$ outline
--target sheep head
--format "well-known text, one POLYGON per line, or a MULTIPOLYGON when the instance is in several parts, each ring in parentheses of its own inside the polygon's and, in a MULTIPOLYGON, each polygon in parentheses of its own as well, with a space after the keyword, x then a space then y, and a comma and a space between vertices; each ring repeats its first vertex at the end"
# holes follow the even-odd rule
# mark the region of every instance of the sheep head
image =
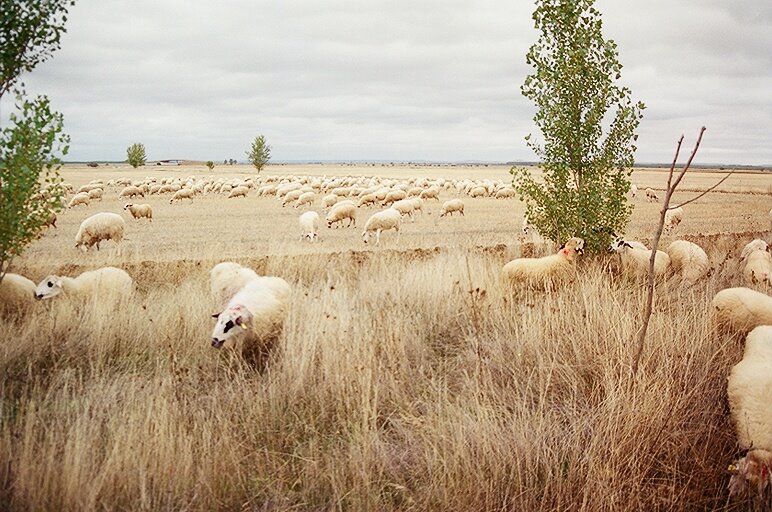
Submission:
POLYGON ((237 305, 229 308, 218 314, 211 315, 218 319, 213 331, 211 344, 215 348, 221 348, 226 341, 243 330, 248 329, 249 323, 252 319, 253 315, 247 308, 242 305, 237 305))
POLYGON ((585 242, 583 239, 576 237, 572 237, 561 247, 559 253, 566 257, 569 261, 573 261, 575 254, 582 255, 584 251, 585 242))
POLYGON ((760 497, 772 482, 772 452, 764 450, 758 449, 749 451, 746 456, 738 460, 737 463, 729 466, 729 471, 732 475, 729 484, 730 497, 738 495, 745 495, 750 492, 755 492, 760 497))
POLYGON ((39 283, 35 291, 35 298, 38 300, 49 299, 61 293, 63 287, 62 282, 62 278, 56 275, 50 275, 39 283))

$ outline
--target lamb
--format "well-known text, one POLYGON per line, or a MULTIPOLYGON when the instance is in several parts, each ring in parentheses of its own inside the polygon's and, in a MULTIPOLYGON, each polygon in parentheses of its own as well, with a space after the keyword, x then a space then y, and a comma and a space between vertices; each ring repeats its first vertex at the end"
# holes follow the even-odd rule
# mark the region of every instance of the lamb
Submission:
MULTIPOLYGON (((648 274, 651 251, 635 247, 630 243, 624 240, 617 240, 611 245, 611 250, 620 254, 623 269, 639 277, 644 277, 648 274)), ((659 278, 664 277, 670 264, 670 258, 666 252, 657 250, 655 257, 654 275, 659 278)))
POLYGON ((399 238, 401 223, 401 213, 393 208, 388 208, 372 215, 367 221, 362 235, 364 243, 368 243, 369 239, 374 231, 376 235, 376 245, 379 245, 381 232, 385 230, 395 229, 399 238))
POLYGON ((220 349, 226 341, 243 334, 242 355, 246 357, 254 357, 255 365, 261 370, 268 359, 283 326, 290 295, 290 286, 286 281, 278 277, 256 277, 250 281, 237 293, 233 296, 221 313, 213 315, 217 321, 212 333, 211 347, 220 349))
POLYGON ((650 202, 658 202, 658 197, 655 192, 652 188, 646 188, 645 191, 646 200, 650 202))
POLYGON ((231 189, 228 195, 228 198, 242 197, 246 198, 249 192, 249 187, 245 186, 238 186, 232 189, 231 189))
POLYGON ((299 196, 294 205, 294 208, 298 208, 303 205, 311 205, 315 199, 316 195, 315 192, 309 192, 305 192, 299 196))
POLYGON ((694 243, 684 240, 678 240, 671 243, 666 250, 670 258, 671 267, 674 272, 680 272, 682 281, 685 284, 691 285, 706 275, 709 270, 709 260, 707 255, 701 247, 694 243))
POLYGON ((89 196, 87 192, 81 192, 74 195, 70 200, 66 208, 72 208, 79 205, 84 205, 88 206, 90 202, 89 196))
POLYGON ((189 199, 191 203, 193 202, 194 190, 186 188, 182 188, 177 190, 169 200, 169 204, 171 204, 175 201, 180 201, 183 199, 189 199))
POLYGON ((332 225, 342 221, 348 219, 347 227, 352 226, 356 227, 356 207, 350 201, 341 201, 333 206, 326 218, 328 228, 332 228, 332 225))
POLYGON ((141 218, 147 218, 152 223, 153 212, 152 207, 148 204, 135 204, 129 203, 124 206, 124 210, 128 210, 134 219, 138 220, 141 218))
POLYGON ((222 310, 236 293, 237 293, 250 281, 258 277, 258 274, 253 270, 234 262, 221 262, 213 267, 210 271, 210 288, 213 301, 217 310, 222 310))
POLYGON ((39 300, 49 299, 63 293, 67 296, 80 299, 97 298, 101 300, 107 297, 118 298, 131 296, 133 288, 133 280, 124 270, 114 267, 104 267, 97 270, 84 272, 75 278, 55 275, 49 275, 38 284, 34 292, 35 298, 39 300))
POLYGON ((772 325, 758 326, 747 335, 743 359, 733 367, 727 381, 727 393, 732 419, 740 447, 747 451, 746 455, 730 466, 729 470, 732 474, 729 485, 730 496, 745 495, 754 491, 759 498, 772 482, 772 410, 769 406, 769 398, 772 394, 772 325))
POLYGON ((772 284, 772 256, 769 251, 769 245, 764 241, 760 239, 756 239, 745 246, 741 254, 741 262, 745 262, 743 273, 746 281, 751 284, 762 283, 768 282, 772 284))
POLYGON ((19 274, 11 273, 6 273, 0 284, 0 311, 11 313, 21 311, 34 302, 36 285, 33 281, 19 274))
POLYGON ((711 324, 720 331, 727 331, 745 333, 760 325, 772 325, 772 297, 760 292, 748 288, 738 287, 721 290, 715 295, 711 304, 711 324))
POLYGON ((464 203, 459 199, 453 199, 445 202, 439 212, 439 217, 442 217, 446 215, 451 215, 455 212, 460 212, 461 215, 464 216, 464 203))
POLYGON ((664 223, 664 231, 667 233, 671 232, 681 223, 683 218, 684 212, 682 207, 677 207, 679 208, 669 209, 666 211, 664 223))
POLYGON ((99 251, 99 242, 105 240, 112 240, 118 243, 123 239, 125 227, 125 223, 122 217, 118 214, 107 212, 101 212, 86 218, 81 224, 75 238, 75 248, 81 247, 86 252, 91 247, 95 245, 99 251))
POLYGON ((144 197, 143 191, 139 188, 135 186, 127 186, 119 193, 119 198, 132 198, 137 196, 144 197))
POLYGON ((300 234, 300 239, 307 238, 312 242, 318 237, 319 219, 319 215, 313 211, 309 211, 299 216, 300 234))
POLYGON ((575 266, 576 256, 583 254, 585 242, 582 238, 573 237, 569 239, 563 247, 555 254, 539 258, 520 258, 510 261, 502 268, 502 282, 505 287, 511 289, 520 283, 525 283, 527 287, 537 289, 552 289, 558 284, 567 280, 573 280, 576 271, 575 266))

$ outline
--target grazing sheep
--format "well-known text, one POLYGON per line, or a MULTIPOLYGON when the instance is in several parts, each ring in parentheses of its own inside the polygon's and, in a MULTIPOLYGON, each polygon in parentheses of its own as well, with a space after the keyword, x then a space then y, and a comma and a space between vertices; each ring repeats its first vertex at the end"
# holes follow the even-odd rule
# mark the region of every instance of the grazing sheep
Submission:
POLYGON ((68 297, 91 298, 95 297, 103 299, 109 295, 116 298, 129 296, 132 292, 133 286, 132 278, 124 270, 114 267, 104 267, 97 270, 84 272, 75 278, 55 275, 49 275, 38 284, 34 293, 38 300, 49 299, 63 293, 68 297))
POLYGON ((323 210, 325 210, 331 207, 338 202, 338 201, 340 197, 334 194, 329 194, 323 197, 321 206, 323 210))
POLYGON ((135 186, 127 186, 119 193, 119 198, 132 198, 137 196, 144 197, 143 191, 139 188, 135 186))
POLYGON ((419 196, 422 199, 426 200, 433 199, 439 201, 439 195, 440 191, 438 187, 434 186, 429 188, 422 191, 419 196))
POLYGON ((772 324, 772 297, 748 288, 738 287, 725 289, 718 292, 714 297, 711 304, 711 322, 718 330, 737 332, 743 334, 760 325, 767 325, 772 324))
POLYGON ((483 197, 487 197, 488 193, 487 189, 485 187, 479 186, 475 187, 470 190, 468 195, 472 198, 483 197))
POLYGON ((369 193, 371 194, 366 194, 360 197, 358 203, 358 207, 373 205, 377 202, 378 199, 374 193, 369 193))
POLYGON ((671 243, 666 250, 670 258, 670 265, 673 271, 681 274, 681 279, 684 284, 693 284, 707 274, 710 268, 708 256, 700 246, 694 243, 684 240, 678 240, 671 243))
POLYGON ((228 198, 242 197, 246 198, 249 192, 249 187, 245 186, 238 186, 232 189, 231 189, 228 195, 228 198))
POLYGON ((242 355, 248 358, 253 358, 258 369, 262 369, 269 357, 282 328, 290 296, 290 285, 284 280, 277 277, 257 277, 248 282, 240 291, 233 296, 221 313, 213 315, 217 321, 212 333, 211 346, 220 349, 226 341, 243 334, 242 355))
POLYGON ((527 287, 537 289, 552 289, 558 284, 567 280, 572 280, 576 273, 575 266, 576 256, 583 254, 585 243, 583 239, 574 237, 569 239, 563 247, 555 254, 539 258, 519 258, 506 263, 502 270, 502 282, 505 288, 511 289, 523 282, 527 287))
POLYGON ((282 203, 282 208, 288 204, 296 201, 304 192, 304 191, 300 189, 296 189, 290 191, 283 196, 282 203))
MULTIPOLYGON (((631 243, 624 240, 617 240, 612 245, 610 249, 620 255, 623 269, 639 277, 644 277, 648 275, 651 250, 634 247, 631 243)), ((666 252, 657 250, 655 257, 654 275, 659 278, 664 277, 670 264, 670 258, 666 252)))
POLYGON ((305 192, 299 196, 294 205, 294 209, 304 205, 312 205, 316 197, 316 192, 305 192))
POLYGON ((124 206, 124 210, 128 210, 134 219, 138 220, 141 218, 147 218, 152 223, 153 212, 152 207, 148 204, 136 204, 129 203, 124 206))
POLYGON ((55 228, 56 228, 57 215, 54 213, 50 213, 45 222, 44 227, 48 227, 51 226, 55 228))
POLYGON ((333 206, 327 215, 326 220, 328 228, 331 228, 333 224, 344 221, 343 220, 348 219, 347 227, 352 226, 356 227, 356 208, 351 201, 341 201, 333 206))
POLYGON ((684 213, 682 206, 674 209, 668 209, 665 214, 664 225, 664 230, 667 234, 672 231, 682 222, 684 213))
POLYGON ((634 198, 637 196, 638 188, 635 184, 631 183, 629 191, 632 198, 634 198))
POLYGON ((101 188, 94 188, 89 191, 88 192, 89 199, 94 200, 100 200, 101 202, 103 195, 103 189, 101 188))
POLYGON ((123 239, 125 227, 125 222, 121 216, 117 214, 108 212, 101 212, 86 218, 81 224, 75 238, 75 248, 82 247, 84 252, 95 245, 99 251, 99 242, 105 240, 112 240, 118 243, 123 239))
POLYGON ((67 208, 72 208, 79 205, 84 205, 88 206, 90 202, 90 199, 87 192, 81 192, 74 195, 68 203, 67 208))
POLYGON ((413 212, 415 211, 416 204, 414 203, 413 198, 410 199, 404 199, 394 202, 391 206, 391 208, 398 211, 403 216, 407 215, 414 222, 413 212))
POLYGON ((439 217, 443 217, 446 215, 451 215, 455 212, 460 212, 461 215, 464 216, 464 204, 462 200, 458 199, 452 199, 445 202, 439 212, 439 217))
POLYGON ((745 246, 741 254, 741 262, 745 263, 743 272, 746 282, 751 284, 762 283, 772 283, 772 254, 769 253, 769 247, 766 242, 760 239, 756 239, 745 246))
POLYGON ((407 197, 410 197, 419 196, 424 189, 420 187, 411 187, 407 192, 407 197))
POLYGON ((727 393, 732 419, 740 448, 748 451, 746 455, 730 466, 729 470, 732 474, 729 485, 730 496, 743 495, 755 492, 757 497, 761 497, 765 490, 772 482, 772 409, 769 405, 772 394, 772 325, 758 326, 748 334, 745 344, 743 359, 733 367, 727 380, 727 393))
POLYGON ((505 188, 500 189, 496 192, 494 197, 497 199, 502 199, 515 197, 516 193, 514 189, 509 187, 505 187, 505 188))
POLYGON ((0 311, 5 313, 20 312, 34 302, 36 285, 33 281, 21 275, 7 272, 0 283, 0 311))
POLYGON ((189 199, 192 204, 193 200, 194 192, 192 189, 182 188, 177 190, 169 200, 169 204, 171 204, 175 201, 180 201, 183 199, 189 199))
POLYGON ((646 200, 650 202, 658 202, 659 199, 655 192, 652 188, 646 188, 645 191, 646 200))
POLYGON ((399 238, 401 223, 401 213, 393 208, 388 209, 377 212, 370 217, 366 223, 362 235, 364 243, 368 243, 369 239, 374 231, 376 235, 376 245, 379 245, 381 232, 386 230, 395 229, 399 238))
POLYGON ((258 274, 253 270, 234 262, 221 262, 213 267, 210 271, 210 288, 213 301, 217 310, 223 309, 231 299, 240 290, 249 282, 258 277, 258 274))
POLYGON ((406 198, 407 196, 406 192, 401 190, 392 190, 387 194, 382 203, 382 206, 386 207, 391 205, 397 201, 401 200, 406 198))
POLYGON ((303 213, 299 218, 300 234, 300 239, 307 238, 312 242, 318 237, 319 219, 319 215, 313 211, 303 213))

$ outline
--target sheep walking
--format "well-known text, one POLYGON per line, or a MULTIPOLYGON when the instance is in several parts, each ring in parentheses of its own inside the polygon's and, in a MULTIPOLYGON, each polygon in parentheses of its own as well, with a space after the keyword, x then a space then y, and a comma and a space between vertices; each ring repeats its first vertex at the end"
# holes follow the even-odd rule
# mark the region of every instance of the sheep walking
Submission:
POLYGON ((401 213, 393 208, 388 208, 372 215, 366 223, 362 235, 364 243, 368 243, 371 236, 375 232, 376 240, 375 246, 380 244, 380 235, 382 231, 394 229, 399 237, 401 224, 401 213))
POLYGON ((336 203, 331 209, 326 217, 326 221, 328 228, 331 228, 333 224, 341 223, 345 220, 348 220, 347 227, 352 226, 356 227, 356 206, 351 202, 347 200, 336 203))
POLYGON ((300 236, 300 240, 307 239, 312 242, 318 238, 319 221, 319 215, 313 211, 309 211, 299 216, 300 236))
POLYGON ((744 263, 743 275, 747 283, 751 284, 764 283, 768 283, 772 284, 772 255, 768 244, 764 241, 760 239, 756 239, 745 246, 741 254, 741 262, 744 263))
POLYGON ((90 202, 90 199, 87 192, 81 192, 74 195, 70 200, 67 206, 68 209, 79 205, 83 205, 88 206, 90 202))
MULTIPOLYGON (((651 255, 651 250, 639 248, 624 240, 617 240, 612 245, 610 249, 620 255, 623 270, 638 277, 644 277, 648 275, 651 255)), ((655 277, 660 278, 664 277, 670 265, 670 258, 666 252, 658 250, 655 255, 654 272, 655 277)))
POLYGON ((218 311, 223 309, 234 295, 246 285, 250 281, 258 277, 258 274, 253 270, 234 262, 221 262, 213 267, 210 271, 210 289, 214 304, 218 311))
POLYGON ((114 267, 104 267, 97 270, 84 272, 75 278, 55 275, 49 275, 38 284, 35 290, 35 298, 39 300, 49 299, 61 294, 75 298, 96 298, 100 299, 126 297, 132 294, 133 286, 133 280, 124 270, 114 267))
POLYGON ((94 245, 99 251, 99 242, 106 240, 111 240, 117 243, 123 239, 125 227, 125 222, 121 216, 117 214, 108 212, 101 212, 86 218, 81 224, 75 238, 75 247, 80 248, 85 252, 94 245))
POLYGON ((27 278, 19 274, 11 273, 6 273, 0 284, 0 311, 7 313, 19 312, 22 311, 34 302, 36 286, 34 282, 27 278))
POLYGON ((743 334, 760 325, 772 325, 772 297, 748 288, 739 287, 721 290, 714 297, 711 304, 711 322, 713 326, 721 331, 739 332, 743 334))
POLYGON ((119 198, 123 198, 144 197, 144 192, 139 188, 135 186, 126 186, 119 194, 119 198))
POLYGON ((458 212, 464 217, 464 204, 462 200, 458 199, 452 199, 445 202, 442 206, 439 213, 439 217, 443 217, 447 215, 452 216, 453 213, 458 212))
POLYGON ((730 496, 743 495, 754 492, 759 498, 772 482, 772 409, 769 405, 772 394, 772 325, 758 326, 748 334, 745 344, 743 359, 733 367, 727 381, 727 394, 732 418, 739 445, 744 450, 748 450, 747 454, 729 467, 731 475, 729 486, 730 496))
POLYGON ((293 204, 294 208, 298 208, 305 205, 312 205, 316 197, 315 192, 308 191, 310 192, 305 192, 299 196, 294 205, 293 204))
POLYGON ((574 237, 569 239, 563 247, 555 254, 539 258, 519 258, 511 261, 504 265, 501 278, 504 288, 512 290, 521 284, 534 289, 552 289, 561 282, 573 280, 576 272, 576 257, 583 254, 585 243, 583 239, 574 237))
POLYGON ((228 195, 228 198, 242 197, 246 198, 248 194, 250 189, 246 186, 238 186, 232 189, 231 189, 228 195))
POLYGON ((124 206, 124 210, 128 210, 132 216, 135 220, 139 220, 141 218, 147 218, 149 222, 152 222, 153 212, 152 207, 148 204, 135 204, 129 203, 124 206))
POLYGON ((710 269, 708 256, 702 248, 696 244, 685 240, 678 240, 671 243, 666 250, 670 258, 670 266, 675 273, 680 273, 683 284, 691 285, 706 275, 710 269))
POLYGON ((638 192, 638 188, 636 184, 631 183, 629 191, 631 198, 635 198, 636 197, 638 192))
POLYGON ((169 204, 171 204, 175 201, 180 201, 183 199, 189 199, 191 203, 193 202, 194 190, 186 188, 182 188, 177 190, 169 200, 169 204))
POLYGON ((645 191, 645 196, 647 201, 650 202, 657 202, 660 200, 659 199, 655 192, 652 188, 646 188, 645 191))

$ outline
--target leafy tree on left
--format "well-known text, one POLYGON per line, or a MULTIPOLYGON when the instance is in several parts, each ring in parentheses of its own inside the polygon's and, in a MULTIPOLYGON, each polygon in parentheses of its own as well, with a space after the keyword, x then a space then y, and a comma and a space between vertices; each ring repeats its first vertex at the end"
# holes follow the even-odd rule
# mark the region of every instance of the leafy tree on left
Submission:
MULTIPOLYGON (((59 173, 61 157, 67 154, 69 147, 69 137, 63 133, 63 116, 52 110, 47 96, 27 97, 24 86, 20 79, 23 73, 32 71, 35 66, 51 57, 54 51, 60 48, 61 37, 66 31, 65 25, 69 8, 75 3, 71 0, 0 0, 0 100, 8 93, 15 97, 14 109, 8 116, 9 126, 0 126, 0 284, 11 262, 39 233, 48 222, 51 216, 61 209, 64 191, 59 173)), ((0 115, 0 124, 4 116, 0 115)))

